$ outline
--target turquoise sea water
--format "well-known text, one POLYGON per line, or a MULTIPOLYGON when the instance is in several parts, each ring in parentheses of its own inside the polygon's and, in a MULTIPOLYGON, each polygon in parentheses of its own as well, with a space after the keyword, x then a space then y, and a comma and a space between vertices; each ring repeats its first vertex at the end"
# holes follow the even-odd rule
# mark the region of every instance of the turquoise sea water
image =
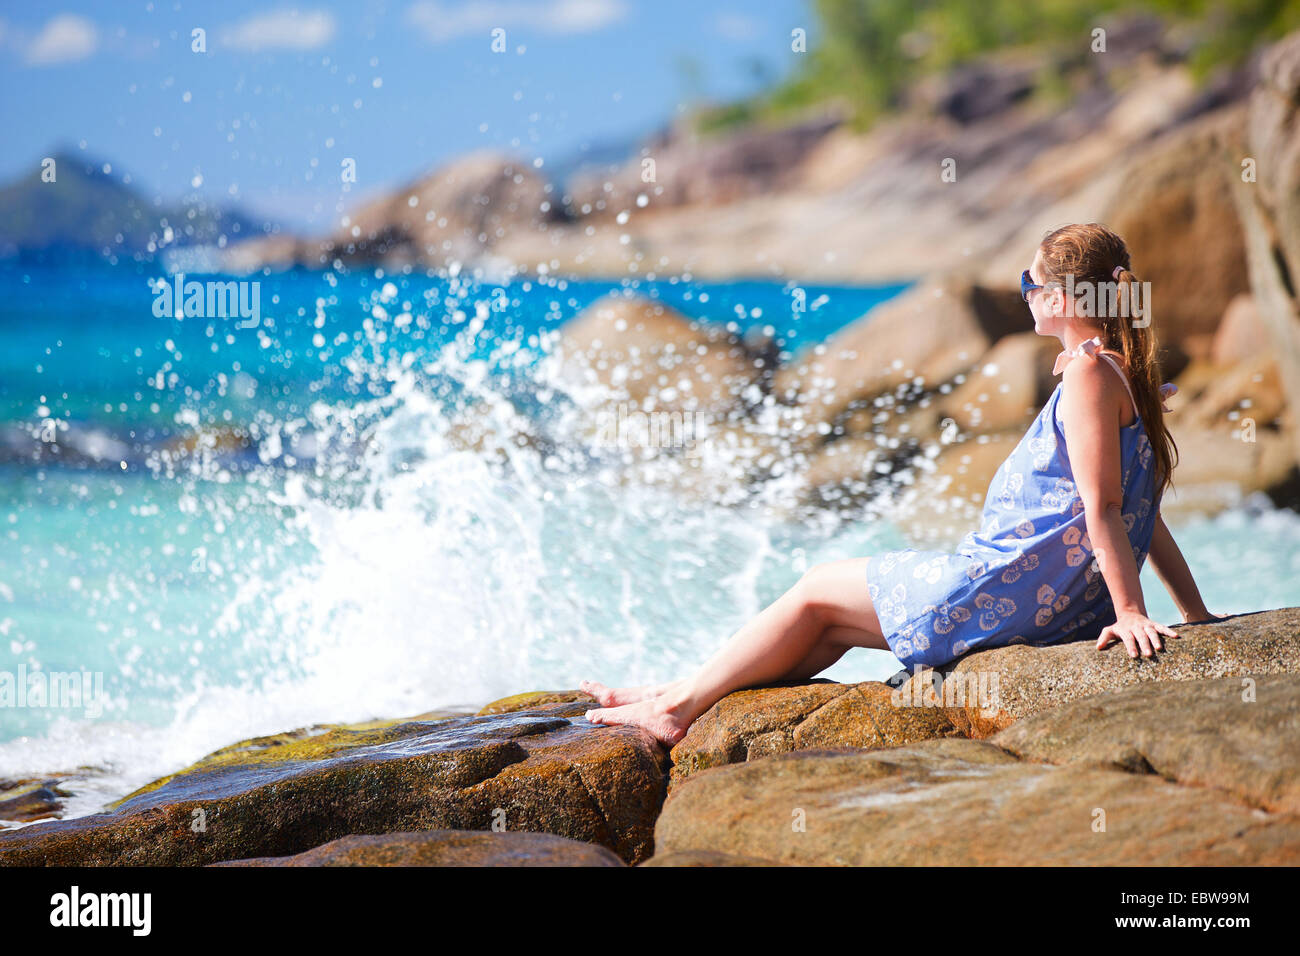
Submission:
MULTIPOLYGON (((860 555, 908 543, 888 521, 780 508, 780 487, 718 499, 627 480, 584 441, 544 361, 553 331, 592 300, 627 283, 516 280, 496 285, 446 277, 300 273, 261 277, 262 326, 241 330, 232 319, 155 317, 147 273, 131 269, 56 270, 0 267, 0 672, 99 672, 110 706, 93 719, 71 708, 0 707, 0 778, 77 772, 72 813, 87 812, 232 740, 316 722, 361 720, 466 705, 529 689, 572 686, 583 677, 636 683, 680 676, 816 561, 860 555), (229 443, 234 427, 253 434, 251 448, 229 443)), ((1300 525, 1295 514, 1251 501, 1239 509, 1175 529, 1213 609, 1223 612, 1300 603, 1300 525)), ((901 289, 796 288, 790 283, 661 281, 633 286, 699 319, 775 334, 788 352, 815 343, 901 289)), ((898 667, 884 652, 859 651, 826 674, 841 679, 880 678, 898 667)), ((1154 615, 1174 621, 1173 608, 1149 570, 1143 578, 1154 615)))

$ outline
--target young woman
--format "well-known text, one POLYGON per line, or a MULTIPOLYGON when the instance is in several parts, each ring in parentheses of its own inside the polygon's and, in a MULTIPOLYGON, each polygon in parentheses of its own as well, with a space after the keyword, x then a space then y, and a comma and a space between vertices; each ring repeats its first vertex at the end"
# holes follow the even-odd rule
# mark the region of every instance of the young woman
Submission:
POLYGON ((991 483, 980 529, 965 536, 954 554, 910 549, 815 566, 792 588, 740 630, 692 676, 666 685, 613 689, 589 680, 580 685, 603 705, 585 714, 592 723, 640 725, 666 744, 676 743, 698 716, 731 691, 781 680, 807 680, 833 664, 852 646, 891 650, 907 668, 944 665, 973 650, 1015 643, 1042 645, 1095 638, 1098 651, 1122 641, 1131 657, 1150 656, 1177 633, 1147 616, 1138 570, 1148 555, 1185 621, 1211 619, 1182 554, 1160 516, 1161 499, 1176 462, 1176 447, 1164 422, 1162 397, 1176 389, 1161 384, 1153 329, 1129 308, 1076 308, 1087 296, 1070 294, 1092 286, 1094 303, 1113 301, 1106 293, 1136 282, 1123 240, 1098 224, 1065 226, 1045 237, 1020 283, 1038 334, 1057 337, 1064 347, 1053 370, 1064 378, 991 483))

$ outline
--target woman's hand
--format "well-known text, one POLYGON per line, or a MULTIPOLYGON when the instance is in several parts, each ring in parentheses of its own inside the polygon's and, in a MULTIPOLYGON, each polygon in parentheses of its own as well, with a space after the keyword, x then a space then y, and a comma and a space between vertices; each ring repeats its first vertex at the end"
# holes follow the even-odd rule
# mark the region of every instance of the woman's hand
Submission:
POLYGON ((1104 628, 1100 635, 1096 646, 1099 651, 1119 640, 1127 648, 1130 658, 1144 657, 1151 657, 1155 651, 1163 650, 1162 634, 1178 638, 1178 634, 1169 627, 1155 622, 1144 614, 1133 612, 1118 613, 1115 623, 1104 628))

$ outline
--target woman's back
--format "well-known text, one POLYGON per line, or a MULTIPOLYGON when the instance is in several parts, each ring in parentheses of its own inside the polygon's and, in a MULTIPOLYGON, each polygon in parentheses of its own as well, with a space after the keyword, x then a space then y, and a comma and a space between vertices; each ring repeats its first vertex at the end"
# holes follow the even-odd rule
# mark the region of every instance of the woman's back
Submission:
MULTIPOLYGON (((1060 410, 1063 390, 1060 384, 991 481, 979 529, 965 536, 953 554, 908 549, 878 555, 867 567, 868 583, 882 626, 896 636, 891 645, 904 664, 939 665, 978 647, 1020 643, 1045 644, 1096 636, 1115 615, 1086 530, 1083 505, 1070 464, 1060 410)), ((1133 422, 1120 428, 1124 525, 1139 569, 1147 556, 1159 509, 1160 490, 1151 443, 1135 408, 1133 422)))

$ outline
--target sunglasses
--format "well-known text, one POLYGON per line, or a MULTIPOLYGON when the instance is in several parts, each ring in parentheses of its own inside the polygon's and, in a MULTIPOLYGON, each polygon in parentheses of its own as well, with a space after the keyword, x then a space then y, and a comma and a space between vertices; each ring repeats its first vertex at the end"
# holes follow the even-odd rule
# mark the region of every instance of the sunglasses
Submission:
POLYGON ((1022 297, 1027 304, 1030 292, 1043 288, 1045 286, 1034 283, 1031 277, 1029 270, 1022 271, 1020 282, 1020 289, 1022 297))

